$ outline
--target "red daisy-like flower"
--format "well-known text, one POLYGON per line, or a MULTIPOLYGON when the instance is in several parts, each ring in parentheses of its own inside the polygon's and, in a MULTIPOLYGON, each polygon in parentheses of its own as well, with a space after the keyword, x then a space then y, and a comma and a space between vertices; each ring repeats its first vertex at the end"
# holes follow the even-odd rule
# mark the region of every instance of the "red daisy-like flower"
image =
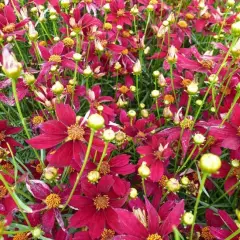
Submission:
POLYGON ((87 180, 82 182, 82 190, 85 196, 76 195, 72 197, 69 205, 79 210, 71 217, 69 221, 69 227, 78 228, 84 226, 88 226, 90 235, 93 239, 98 238, 104 230, 104 228, 110 229, 108 228, 114 229, 118 228, 118 215, 113 208, 118 208, 122 207, 125 202, 127 198, 128 190, 124 196, 119 196, 118 192, 114 191, 113 187, 115 183, 113 176, 107 175, 103 176, 97 185, 90 184, 87 180))
MULTIPOLYGON (((85 155, 90 134, 90 129, 86 126, 83 118, 81 119, 77 118, 75 113, 69 105, 65 104, 56 104, 56 113, 58 120, 52 120, 44 122, 40 127, 42 131, 42 134, 27 141, 28 144, 37 149, 46 149, 58 146, 57 148, 52 151, 48 154, 47 158, 51 165, 58 167, 63 167, 68 166, 74 163, 73 160, 79 165, 80 165, 85 155)), ((99 139, 95 137, 93 141, 92 149, 95 151, 103 151, 104 143, 99 139)))

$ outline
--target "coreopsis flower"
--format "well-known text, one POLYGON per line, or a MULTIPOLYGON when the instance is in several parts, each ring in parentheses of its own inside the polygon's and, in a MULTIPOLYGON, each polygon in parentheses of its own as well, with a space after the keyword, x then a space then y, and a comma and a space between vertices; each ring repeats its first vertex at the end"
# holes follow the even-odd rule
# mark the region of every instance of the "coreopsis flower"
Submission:
POLYGON ((105 228, 110 229, 116 229, 118 226, 118 215, 115 210, 115 208, 122 207, 126 200, 128 194, 128 190, 126 191, 124 196, 119 196, 117 187, 114 189, 115 180, 114 180, 113 176, 107 175, 101 178, 97 185, 94 185, 88 182, 87 180, 82 182, 82 191, 84 194, 84 196, 76 195, 73 196, 69 204, 69 206, 79 210, 69 219, 69 228, 77 228, 85 226, 88 226, 90 235, 92 238, 96 238, 100 237, 103 232, 105 228))
POLYGON ((51 232, 54 226, 56 220, 61 228, 65 230, 63 221, 62 216, 60 212, 60 207, 64 204, 67 199, 68 195, 67 193, 68 191, 67 189, 62 191, 57 187, 53 188, 53 190, 51 190, 51 189, 47 184, 40 180, 27 180, 26 182, 26 186, 28 190, 33 196, 35 198, 38 200, 43 201, 40 203, 36 203, 31 206, 34 210, 32 218, 37 212, 42 212, 43 213, 41 217, 41 223, 44 231, 47 232, 51 232))
MULTIPOLYGON (((51 165, 58 167, 63 167, 68 166, 74 163, 80 165, 85 155, 90 134, 90 130, 87 126, 84 118, 79 119, 75 113, 69 105, 65 104, 56 104, 56 113, 58 120, 52 120, 44 122, 40 127, 42 132, 42 134, 31 139, 26 142, 36 149, 47 149, 52 148, 52 151, 50 151, 47 158, 51 165)), ((93 141, 92 149, 94 150, 102 151, 104 144, 99 138, 95 137, 93 141)))
POLYGON ((177 227, 180 223, 180 219, 184 211, 184 202, 183 200, 175 204, 169 205, 170 202, 165 203, 165 205, 168 204, 168 214, 164 216, 160 210, 158 215, 158 211, 152 206, 150 202, 146 198, 146 211, 140 208, 134 209, 133 213, 128 211, 124 209, 116 209, 115 211, 117 212, 119 220, 120 229, 118 230, 120 235, 116 236, 114 239, 118 240, 123 239, 129 240, 134 239, 138 240, 153 239, 159 239, 157 240, 167 239, 169 234, 173 231, 173 227, 177 227))
POLYGON ((13 138, 12 137, 11 135, 19 133, 21 131, 21 127, 13 127, 8 125, 7 120, 0 120, 0 147, 8 151, 12 150, 12 151, 15 155, 16 150, 16 146, 17 147, 23 146, 13 138))
POLYGON ((160 180, 163 175, 165 170, 164 170, 167 166, 169 162, 168 162, 170 157, 173 156, 173 152, 171 148, 169 147, 169 143, 163 138, 154 135, 151 140, 145 145, 141 146, 137 148, 137 152, 142 155, 141 160, 140 158, 139 164, 141 164, 144 160, 150 168, 151 172, 150 179, 155 182, 160 180))
POLYGON ((20 37, 18 36, 23 36, 26 30, 23 28, 25 25, 29 20, 28 18, 24 19, 24 20, 17 23, 17 19, 15 14, 13 8, 7 5, 4 8, 2 13, 0 13, 0 29, 4 34, 5 37, 10 36, 15 36, 20 37))

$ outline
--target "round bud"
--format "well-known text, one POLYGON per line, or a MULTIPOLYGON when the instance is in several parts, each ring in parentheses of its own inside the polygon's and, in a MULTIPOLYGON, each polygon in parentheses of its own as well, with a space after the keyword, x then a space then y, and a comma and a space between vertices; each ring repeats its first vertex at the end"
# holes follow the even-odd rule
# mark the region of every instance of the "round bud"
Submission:
POLYGON ((103 6, 104 11, 106 12, 110 11, 110 5, 111 4, 107 3, 103 6))
POLYGON ((231 32, 234 36, 239 37, 240 37, 240 21, 236 21, 238 22, 233 23, 231 27, 231 32))
POLYGON ((105 109, 104 108, 102 105, 99 105, 97 108, 98 111, 101 112, 105 109))
POLYGON ((227 0, 227 6, 229 7, 233 7, 235 4, 235 0, 227 0))
POLYGON ((169 25, 169 21, 168 20, 164 20, 162 24, 163 24, 164 27, 167 27, 169 25))
POLYGON ((150 173, 151 173, 149 167, 148 167, 146 162, 142 162, 141 166, 138 168, 138 174, 144 179, 148 177, 149 177, 150 173))
POLYGON ((35 227, 31 232, 32 236, 34 239, 38 239, 42 236, 42 232, 41 228, 37 227, 35 227))
POLYGON ((200 106, 203 104, 203 101, 199 99, 197 101, 196 99, 196 103, 199 107, 200 106))
POLYGON ((12 79, 16 79, 21 75, 22 69, 22 64, 19 62, 15 62, 17 63, 12 66, 8 68, 4 68, 4 66, 2 66, 2 69, 6 76, 12 79))
POLYGON ((240 161, 238 159, 235 159, 231 160, 231 166, 235 168, 236 168, 240 167, 240 161))
POLYGON ((218 81, 218 76, 216 74, 212 74, 208 77, 208 81, 213 84, 216 84, 218 81))
POLYGON ((154 6, 151 4, 149 4, 146 9, 148 12, 152 12, 154 10, 154 6))
POLYGON ((108 129, 104 130, 104 131, 102 136, 104 141, 109 142, 114 140, 115 138, 115 132, 111 129, 108 129))
POLYGON ((198 145, 201 144, 203 144, 205 142, 205 138, 204 135, 203 135, 199 133, 198 133, 194 135, 193 138, 194 143, 198 145))
POLYGON ((123 29, 122 25, 117 25, 117 30, 120 31, 123 29))
POLYGON ((185 177, 182 177, 180 181, 183 186, 185 186, 189 185, 190 181, 188 177, 184 176, 185 177))
POLYGON ((147 55, 150 51, 150 47, 148 45, 144 50, 144 54, 147 55))
POLYGON ((160 72, 157 70, 153 72, 153 77, 157 78, 158 76, 159 78, 160 72))
POLYGON ((57 18, 57 16, 55 15, 50 15, 50 17, 49 17, 51 21, 55 21, 57 18))
POLYGON ((136 111, 132 110, 131 110, 128 111, 128 115, 131 119, 132 118, 136 117, 136 111))
POLYGON ((36 31, 31 31, 33 32, 29 33, 29 39, 32 41, 36 41, 38 37, 38 32, 36 31))
POLYGON ((12 36, 8 36, 7 39, 6 39, 8 43, 11 43, 13 41, 14 37, 12 36))
POLYGON ((46 10, 45 9, 45 6, 43 5, 38 5, 39 9, 42 11, 46 10))
POLYGON ((54 85, 53 85, 51 89, 54 94, 58 94, 57 95, 62 93, 64 89, 64 87, 61 82, 57 81, 56 81, 54 85))
POLYGON ((198 84, 196 82, 192 81, 187 87, 187 93, 190 95, 194 95, 198 93, 198 84))
POLYGON ((158 98, 160 95, 160 91, 158 90, 153 90, 151 93, 151 97, 156 98, 158 98))
POLYGON ((38 11, 37 7, 32 7, 30 10, 31 13, 36 13, 38 11))
POLYGON ((133 16, 136 16, 139 12, 137 5, 135 4, 131 9, 130 11, 133 16))
POLYGON ((92 183, 97 183, 100 178, 100 173, 98 171, 94 170, 92 171, 90 171, 87 176, 89 182, 92 183))
POLYGON ((101 115, 97 114, 93 114, 91 115, 90 115, 87 121, 89 129, 90 128, 96 130, 98 130, 104 127, 104 119, 101 115))
POLYGON ((142 117, 144 118, 148 118, 149 117, 149 113, 148 110, 144 109, 142 109, 141 112, 140 112, 142 117))
POLYGON ((91 66, 88 66, 84 69, 83 74, 84 76, 88 77, 92 75, 93 73, 91 68, 89 67, 91 66))
POLYGON ((133 199, 137 198, 138 194, 138 193, 137 189, 133 188, 130 189, 129 197, 132 199, 133 199))
POLYGON ((116 62, 114 65, 114 69, 118 71, 119 70, 120 70, 122 66, 121 65, 119 62, 116 62))
POLYGON ((135 91, 136 93, 136 86, 132 86, 134 85, 130 86, 130 91, 134 93, 135 91))
POLYGON ((55 41, 53 42, 56 42, 60 41, 60 38, 57 36, 56 37, 55 36, 53 40, 55 41))
POLYGON ((145 104, 144 103, 140 103, 139 106, 141 109, 145 108, 145 104))
POLYGON ((171 111, 169 106, 165 107, 164 106, 163 113, 164 118, 168 119, 173 117, 173 115, 172 111, 171 111))
POLYGON ((194 221, 194 215, 190 212, 185 212, 182 217, 182 221, 184 225, 192 225, 194 221))
POLYGON ((210 174, 215 173, 220 169, 221 165, 221 159, 216 155, 211 153, 207 153, 203 155, 202 156, 200 160, 199 166, 202 171, 210 174))
POLYGON ((179 181, 178 180, 174 178, 171 178, 167 181, 166 186, 167 190, 170 192, 175 192, 179 191, 181 186, 180 185, 179 181))
POLYGON ((115 139, 117 143, 121 143, 125 141, 124 140, 126 139, 126 134, 124 132, 120 131, 118 131, 115 136, 115 139))
POLYGON ((46 167, 44 170, 44 178, 47 180, 52 181, 56 179, 58 175, 58 169, 54 167, 46 167))
POLYGON ((60 4, 62 8, 69 8, 70 4, 70 0, 61 0, 60 4))
POLYGON ((73 31, 70 33, 70 37, 74 38, 75 36, 76 38, 77 33, 73 31))
POLYGON ((137 60, 133 67, 133 74, 135 75, 139 75, 140 74, 142 70, 140 61, 138 60, 137 60))
POLYGON ((81 61, 82 57, 82 55, 78 53, 74 53, 73 56, 73 60, 77 62, 80 61, 81 61))
POLYGON ((33 74, 29 73, 25 73, 24 75, 24 79, 27 85, 33 85, 31 84, 35 83, 36 80, 33 74))
POLYGON ((213 114, 214 113, 216 112, 216 109, 213 107, 211 107, 210 110, 213 114))
POLYGON ((57 65, 53 65, 52 67, 51 65, 50 71, 52 72, 56 72, 57 70, 57 65))

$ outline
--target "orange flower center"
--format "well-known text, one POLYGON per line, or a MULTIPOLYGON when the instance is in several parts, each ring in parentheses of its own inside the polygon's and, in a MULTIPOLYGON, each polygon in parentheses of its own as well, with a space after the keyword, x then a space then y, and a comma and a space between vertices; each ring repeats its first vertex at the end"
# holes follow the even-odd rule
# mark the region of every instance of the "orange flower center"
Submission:
POLYGON ((0 161, 4 159, 5 159, 5 158, 7 155, 8 154, 6 150, 2 148, 0 148, 0 161))
POLYGON ((202 227, 201 233, 201 237, 205 239, 206 240, 211 240, 216 239, 214 237, 210 232, 210 230, 208 226, 207 226, 203 228, 202 227))
POLYGON ((12 164, 8 163, 7 163, 5 164, 4 164, 1 166, 3 170, 8 171, 12 170, 14 168, 12 164))
POLYGON ((119 88, 119 91, 124 94, 127 94, 125 93, 129 92, 129 88, 127 86, 123 85, 119 88))
POLYGON ((166 188, 166 184, 168 180, 168 177, 165 175, 163 175, 159 181, 160 182, 158 182, 160 186, 164 188, 165 186, 166 188))
POLYGON ((159 234, 155 233, 156 234, 152 234, 148 236, 147 240, 162 240, 162 238, 159 234))
POLYGON ((94 1, 90 0, 84 0, 85 3, 92 3, 94 1))
POLYGON ((108 208, 109 204, 109 199, 108 195, 101 195, 99 194, 94 200, 94 204, 97 210, 105 209, 108 208))
POLYGON ((4 132, 0 132, 0 142, 3 141, 4 141, 5 137, 5 136, 4 132))
POLYGON ((117 15, 118 17, 126 15, 125 14, 125 9, 120 9, 117 11, 117 15))
POLYGON ((164 102, 167 102, 169 104, 174 103, 174 97, 171 95, 165 95, 164 98, 164 102))
POLYGON ((41 164, 38 164, 36 167, 36 172, 40 174, 44 173, 43 172, 43 170, 41 164))
POLYGON ((205 59, 201 61, 200 62, 200 63, 203 67, 209 69, 210 71, 213 67, 213 61, 205 59))
POLYGON ((25 240, 29 239, 27 235, 27 233, 20 233, 16 234, 13 238, 13 240, 25 240))
POLYGON ((61 202, 61 199, 59 195, 54 193, 53 193, 49 195, 48 195, 46 199, 45 200, 46 206, 47 204, 48 209, 58 208, 61 202))
POLYGON ((215 142, 216 141, 214 137, 212 136, 208 136, 207 138, 207 142, 209 146, 213 145, 215 142))
POLYGON ((104 229, 104 230, 101 235, 101 240, 112 240, 115 234, 115 231, 114 231, 110 229, 104 229))
POLYGON ((6 190, 5 186, 0 186, 0 199, 1 199, 6 196, 7 192, 7 188, 6 190))
POLYGON ((67 85, 66 88, 67 93, 72 94, 74 89, 72 85, 67 85))
POLYGON ((33 116, 32 123, 35 127, 36 126, 44 122, 44 118, 41 116, 35 116, 34 118, 33 116))
POLYGON ((15 29, 15 24, 13 23, 11 23, 3 27, 2 31, 5 33, 10 33, 14 31, 15 29))
POLYGON ((73 124, 75 125, 70 125, 72 126, 68 127, 67 134, 68 132, 68 136, 71 140, 75 140, 84 141, 84 137, 83 137, 85 133, 84 129, 79 125, 77 124, 73 124))
POLYGON ((130 33, 128 31, 124 31, 123 30, 122 35, 124 38, 129 38, 130 37, 130 33))
POLYGON ((100 174, 105 175, 109 173, 110 171, 110 166, 108 162, 107 161, 103 161, 101 165, 99 170, 100 174))
POLYGON ((189 79, 183 79, 181 83, 181 86, 182 84, 185 88, 186 87, 191 84, 192 81, 189 79))
POLYGON ((63 39, 63 42, 66 47, 73 47, 74 45, 74 40, 68 37, 67 37, 63 39))
POLYGON ((225 95, 230 95, 231 93, 231 89, 227 87, 222 85, 220 89, 220 93, 221 92, 225 95))
POLYGON ((122 49, 122 54, 125 55, 127 55, 129 53, 128 49, 124 49, 123 51, 122 49))
POLYGON ((188 26, 187 22, 183 20, 181 20, 178 22, 178 26, 181 28, 187 28, 188 26))
POLYGON ((49 61, 50 62, 61 63, 62 60, 60 55, 59 55, 54 54, 50 56, 49 61))

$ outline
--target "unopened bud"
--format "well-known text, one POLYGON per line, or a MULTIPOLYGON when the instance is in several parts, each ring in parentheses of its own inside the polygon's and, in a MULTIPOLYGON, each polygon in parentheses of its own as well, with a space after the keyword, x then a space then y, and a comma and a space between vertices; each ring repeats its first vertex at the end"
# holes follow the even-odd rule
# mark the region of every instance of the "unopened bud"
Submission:
POLYGON ((90 171, 87 176, 88 181, 91 183, 97 183, 100 178, 100 173, 98 171, 94 170, 92 171, 90 171))
POLYGON ((104 131, 102 136, 104 141, 109 142, 114 140, 115 138, 115 132, 111 129, 108 129, 104 130, 104 131))
POLYGON ((151 173, 149 167, 148 167, 146 162, 142 162, 141 166, 138 168, 138 174, 144 179, 148 177, 149 177, 150 173, 151 173))
POLYGON ((200 160, 199 166, 202 171, 210 174, 215 173, 220 169, 221 165, 221 159, 216 155, 211 153, 207 153, 203 155, 202 156, 200 160))
POLYGON ((181 186, 180 185, 179 181, 178 180, 174 178, 171 178, 167 181, 166 186, 167 190, 170 192, 175 192, 179 191, 181 186))
POLYGON ((138 194, 138 193, 137 189, 133 188, 130 189, 129 197, 132 199, 133 199, 137 198, 138 194))
POLYGON ((55 83, 52 87, 51 89, 53 93, 57 95, 62 93, 64 89, 64 87, 61 82, 58 81, 56 82, 55 83))
POLYGON ((105 122, 103 117, 100 115, 96 113, 97 114, 94 114, 90 115, 87 121, 88 127, 95 130, 98 130, 104 127, 104 122, 105 122))

